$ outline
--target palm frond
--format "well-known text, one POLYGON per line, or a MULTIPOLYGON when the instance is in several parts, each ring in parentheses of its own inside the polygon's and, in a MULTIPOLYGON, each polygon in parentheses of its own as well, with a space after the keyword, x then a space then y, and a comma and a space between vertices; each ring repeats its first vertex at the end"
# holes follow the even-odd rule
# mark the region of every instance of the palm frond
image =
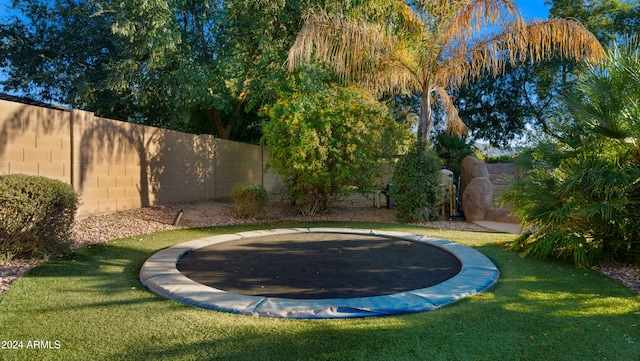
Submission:
POLYGON ((329 14, 323 10, 318 11, 314 10, 307 15, 307 19, 294 44, 289 51, 288 61, 289 69, 293 71, 299 64, 308 62, 314 57, 320 61, 331 65, 339 76, 346 82, 358 82, 374 90, 382 92, 389 91, 399 91, 404 92, 417 90, 416 74, 414 70, 417 65, 411 53, 400 43, 396 42, 397 38, 385 31, 384 27, 379 24, 360 22, 339 14, 329 14))
MULTIPOLYGON (((514 0, 426 0, 407 3, 401 0, 363 0, 350 15, 330 14, 323 10, 313 10, 308 13, 303 27, 289 52, 288 63, 290 70, 313 58, 330 65, 345 82, 358 84, 380 93, 399 93, 418 92, 426 103, 421 106, 421 134, 428 138, 430 133, 432 92, 440 88, 454 89, 487 72, 502 73, 508 63, 514 65, 528 61, 538 62, 556 55, 594 62, 602 58, 604 51, 594 35, 577 21, 556 19, 526 24, 516 9, 514 0), (483 37, 480 27, 499 24, 500 34, 483 37)), ((462 132, 463 126, 456 112, 448 111, 451 131, 462 132)))
POLYGON ((392 25, 395 29, 405 31, 418 31, 422 28, 423 22, 417 12, 403 0, 362 0, 352 13, 352 18, 363 20, 373 23, 392 25))
POLYGON ((476 43, 470 50, 470 77, 474 78, 483 74, 488 71, 496 74, 503 71, 507 62, 514 66, 528 61, 536 63, 557 56, 596 63, 602 60, 605 53, 603 48, 593 34, 577 21, 564 19, 550 19, 545 21, 537 21, 530 23, 515 21, 505 27, 503 32, 491 38, 476 43))
MULTIPOLYGON (((538 21, 526 24, 527 44, 528 48, 527 53, 533 62, 538 62, 558 55, 579 61, 584 60, 590 63, 598 63, 603 60, 605 54, 604 49, 595 36, 578 21, 567 19, 559 19, 555 18, 544 21, 538 21)), ((513 42, 515 44, 522 44, 523 40, 517 38, 517 32, 513 42)))
MULTIPOLYGON (((608 66, 604 69, 593 65, 588 67, 576 83, 579 92, 564 93, 563 97, 578 124, 586 128, 595 135, 612 139, 625 140, 631 137, 637 137, 640 133, 638 98, 640 99, 640 59, 637 55, 637 48, 632 48, 615 46, 608 50, 606 56, 608 66)), ((637 42, 630 41, 629 46, 638 46, 637 42)))
MULTIPOLYGON (((462 7, 456 11, 448 25, 445 32, 445 36, 450 39, 456 39, 463 38, 468 39, 479 30, 484 27, 496 25, 505 25, 515 19, 521 17, 513 1, 509 0, 473 0, 463 2, 462 7)), ((455 7, 447 6, 449 4, 443 4, 444 8, 456 10, 455 7)))
POLYGON ((438 98, 442 107, 444 111, 446 120, 447 120, 446 127, 446 133, 453 135, 466 135, 468 132, 468 127, 464 123, 458 114, 458 112, 453 103, 453 100, 444 87, 439 87, 435 89, 435 90, 438 95, 438 98))

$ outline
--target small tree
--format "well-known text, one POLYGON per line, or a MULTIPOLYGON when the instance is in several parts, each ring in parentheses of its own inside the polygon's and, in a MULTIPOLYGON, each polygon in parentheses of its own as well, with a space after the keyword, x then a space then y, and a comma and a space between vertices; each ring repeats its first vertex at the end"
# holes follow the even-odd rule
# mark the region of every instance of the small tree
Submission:
POLYGON ((400 127, 390 116, 388 110, 369 93, 353 87, 344 88, 334 83, 327 84, 316 78, 304 74, 290 78, 292 89, 284 91, 274 104, 263 108, 263 112, 271 119, 263 124, 264 140, 270 151, 271 159, 269 165, 284 177, 290 200, 299 206, 302 213, 308 216, 327 209, 331 196, 344 195, 357 189, 365 189, 375 182, 379 174, 380 165, 388 154, 396 154, 395 140, 403 138, 393 133, 400 131, 400 127))
POLYGON ((441 162, 434 150, 426 147, 422 141, 417 141, 409 150, 402 160, 398 163, 392 179, 391 196, 397 201, 396 216, 398 220, 405 223, 418 221, 423 218, 430 219, 439 217, 435 211, 438 205, 443 199, 443 190, 440 184, 441 162))

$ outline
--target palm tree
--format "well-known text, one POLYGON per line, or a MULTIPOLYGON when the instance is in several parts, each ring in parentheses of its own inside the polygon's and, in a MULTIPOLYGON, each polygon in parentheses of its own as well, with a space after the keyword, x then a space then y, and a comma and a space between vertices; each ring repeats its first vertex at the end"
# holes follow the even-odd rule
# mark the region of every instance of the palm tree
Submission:
POLYGON ((420 116, 419 131, 428 145, 433 115, 432 107, 438 100, 444 110, 449 133, 464 134, 467 128, 458 115, 448 91, 456 88, 485 73, 496 75, 504 70, 506 63, 514 65, 530 62, 536 62, 558 55, 580 60, 596 61, 604 55, 603 48, 594 36, 577 21, 558 19, 525 23, 512 0, 415 0, 406 2, 399 0, 363 0, 361 4, 353 9, 349 14, 331 13, 321 9, 312 9, 307 13, 304 25, 289 52, 288 63, 291 70, 313 58, 330 65, 345 82, 358 84, 379 94, 416 93, 420 95, 420 116))
POLYGON ((513 204, 514 212, 530 232, 522 235, 512 243, 512 250, 541 257, 573 257, 576 264, 585 268, 595 264, 602 258, 621 258, 631 262, 640 262, 640 140, 640 37, 623 38, 607 52, 605 61, 599 66, 589 66, 578 76, 574 89, 561 97, 571 115, 571 120, 563 129, 563 137, 552 144, 544 141, 528 152, 526 161, 521 163, 523 172, 510 189, 505 191, 502 200, 513 204))

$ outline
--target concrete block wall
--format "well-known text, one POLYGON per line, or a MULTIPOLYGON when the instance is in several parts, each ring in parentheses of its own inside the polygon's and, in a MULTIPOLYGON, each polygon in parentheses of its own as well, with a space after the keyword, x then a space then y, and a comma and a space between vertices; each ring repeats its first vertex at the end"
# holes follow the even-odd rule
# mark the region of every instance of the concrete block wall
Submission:
POLYGON ((233 187, 240 178, 243 183, 252 183, 263 184, 263 166, 262 147, 257 146, 253 147, 243 147, 243 144, 221 140, 217 143, 219 156, 216 159, 216 163, 215 167, 216 173, 216 185, 215 192, 216 196, 223 196, 230 195, 233 187), (238 164, 244 164, 240 168, 238 164))
POLYGON ((32 175, 40 175, 70 183, 71 177, 70 150, 70 112, 51 109, 30 105, 0 100, 0 174, 22 173, 32 175))
POLYGON ((271 169, 265 169, 265 166, 268 162, 270 158, 269 148, 265 147, 261 147, 262 151, 262 161, 263 171, 262 184, 265 188, 269 194, 281 194, 286 192, 286 186, 282 180, 280 176, 271 169))
POLYGON ((148 180, 141 167, 144 163, 147 156, 144 148, 146 133, 153 132, 153 128, 109 119, 95 117, 93 113, 77 110, 72 110, 72 136, 73 184, 80 194, 82 203, 79 212, 79 216, 83 216, 128 209, 138 208, 151 205, 147 188, 148 180))
POLYGON ((172 202, 210 200, 230 200, 232 187, 237 183, 262 183, 270 193, 283 191, 284 187, 278 176, 263 169, 268 160, 268 150, 264 147, 219 139, 209 135, 196 135, 96 117, 93 113, 79 110, 60 110, 0 100, 0 174, 24 173, 58 179, 73 185, 80 195, 82 203, 78 212, 79 217, 172 202))

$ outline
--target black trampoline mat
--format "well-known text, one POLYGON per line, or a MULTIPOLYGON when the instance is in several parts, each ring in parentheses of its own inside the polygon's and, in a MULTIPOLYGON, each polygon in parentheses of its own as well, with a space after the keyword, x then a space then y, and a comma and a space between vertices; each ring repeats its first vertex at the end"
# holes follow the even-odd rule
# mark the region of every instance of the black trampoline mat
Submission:
POLYGON ((433 286, 453 277, 461 271, 461 263, 454 255, 438 247, 424 243, 384 237, 337 233, 300 233, 263 236, 225 242, 202 248, 184 255, 177 263, 177 269, 187 277, 199 283, 232 293, 247 295, 299 299, 352 298, 393 294, 433 286))

